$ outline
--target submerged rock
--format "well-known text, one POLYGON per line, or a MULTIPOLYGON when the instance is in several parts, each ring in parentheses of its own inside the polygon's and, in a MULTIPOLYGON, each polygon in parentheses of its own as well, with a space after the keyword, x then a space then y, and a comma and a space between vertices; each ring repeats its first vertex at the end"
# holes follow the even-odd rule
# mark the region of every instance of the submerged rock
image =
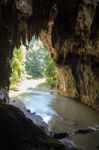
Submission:
POLYGON ((53 133, 52 136, 53 138, 58 139, 62 139, 68 137, 70 135, 66 132, 62 133, 53 133))
POLYGON ((61 143, 65 145, 68 149, 73 150, 77 150, 77 146, 76 145, 73 141, 66 139, 62 139, 58 141, 62 142, 61 143))
POLYGON ((76 134, 80 133, 81 134, 91 133, 95 131, 97 131, 93 128, 84 128, 86 129, 80 128, 82 129, 78 129, 75 131, 73 132, 76 134))
POLYGON ((66 148, 66 149, 71 150, 80 150, 82 149, 78 149, 77 146, 73 141, 66 139, 66 137, 69 137, 69 134, 66 132, 62 133, 51 133, 51 136, 56 139, 63 144, 66 148))

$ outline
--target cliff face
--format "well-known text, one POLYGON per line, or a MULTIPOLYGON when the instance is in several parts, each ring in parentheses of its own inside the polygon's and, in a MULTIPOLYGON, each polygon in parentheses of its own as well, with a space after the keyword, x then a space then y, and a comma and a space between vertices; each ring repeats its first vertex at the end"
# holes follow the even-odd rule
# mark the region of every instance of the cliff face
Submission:
POLYGON ((98 4, 94 2, 88 1, 83 1, 77 5, 73 5, 73 2, 70 6, 69 10, 68 19, 63 17, 63 20, 61 15, 63 15, 62 10, 65 14, 66 8, 62 8, 63 4, 59 4, 60 19, 61 17, 60 21, 58 16, 55 22, 57 24, 56 25, 53 29, 53 46, 57 51, 58 52, 56 57, 57 67, 58 84, 58 88, 61 94, 75 98, 79 99, 90 106, 97 107, 99 108, 99 105, 96 104, 99 102, 99 68, 98 70, 99 64, 99 2, 98 4), (65 20, 66 22, 63 21, 65 20))
POLYGON ((89 105, 98 109, 99 107, 99 63, 99 1, 97 0, 53 0, 39 0, 39 4, 37 0, 6 0, 0 2, 0 60, 1 58, 0 65, 0 81, 0 86, 5 88, 7 88, 9 84, 10 68, 10 62, 12 55, 12 50, 15 45, 19 45, 21 39, 25 43, 26 38, 31 39, 32 35, 40 36, 45 46, 48 50, 56 63, 57 77, 57 87, 60 93, 66 96, 79 99, 83 102, 89 105), (5 65, 5 67, 1 66, 5 65))
POLYGON ((56 62, 57 66, 57 87, 60 93, 63 95, 79 99, 90 106, 97 107, 98 109, 99 93, 99 86, 98 88, 99 80, 99 72, 98 68, 99 62, 99 13, 99 3, 95 1, 76 1, 78 0, 72 1, 67 2, 69 1, 63 0, 65 1, 59 1, 56 6, 55 4, 53 7, 53 14, 49 22, 48 23, 48 29, 45 33, 44 29, 41 33, 41 37, 44 44, 51 54, 51 55, 56 62))
POLYGON ((57 64, 57 75, 58 81, 57 86, 60 93, 66 96, 79 99, 90 106, 94 107, 98 109, 99 107, 98 102, 99 104, 99 67, 99 14, 99 5, 96 1, 92 1, 88 0, 90 1, 84 1, 80 2, 76 1, 68 1, 70 2, 65 1, 59 2, 58 6, 57 4, 56 15, 54 19, 54 23, 53 21, 49 23, 49 30, 47 35, 43 33, 41 37, 45 42, 45 46, 48 48, 54 47, 53 48, 48 50, 52 52, 51 53, 52 57, 54 58, 57 64))

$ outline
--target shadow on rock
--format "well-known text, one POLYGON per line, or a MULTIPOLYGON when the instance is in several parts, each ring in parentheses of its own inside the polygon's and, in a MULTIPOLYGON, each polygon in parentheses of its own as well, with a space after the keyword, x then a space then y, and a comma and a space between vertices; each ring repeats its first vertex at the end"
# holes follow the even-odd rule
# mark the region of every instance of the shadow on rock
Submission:
POLYGON ((65 150, 66 148, 59 142, 52 138, 48 136, 38 127, 34 124, 33 123, 30 119, 26 118, 24 114, 17 108, 13 106, 10 105, 0 104, 0 149, 5 150, 7 149, 12 150, 48 150, 52 150, 50 149, 57 150, 65 150))

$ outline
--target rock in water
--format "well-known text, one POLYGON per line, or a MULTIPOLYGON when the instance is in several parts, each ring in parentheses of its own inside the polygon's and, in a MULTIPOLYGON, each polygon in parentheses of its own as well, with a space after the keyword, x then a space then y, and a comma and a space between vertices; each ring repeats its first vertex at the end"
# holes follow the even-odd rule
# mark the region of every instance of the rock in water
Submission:
POLYGON ((77 150, 77 146, 76 145, 73 141, 65 139, 58 140, 61 142, 61 143, 65 145, 68 149, 77 150))
POLYGON ((52 136, 53 138, 58 139, 62 139, 68 137, 69 135, 69 134, 65 132, 63 133, 54 133, 52 136))
POLYGON ((92 128, 88 128, 84 129, 82 128, 75 131, 76 135, 77 134, 79 133, 82 134, 90 133, 96 131, 92 128))

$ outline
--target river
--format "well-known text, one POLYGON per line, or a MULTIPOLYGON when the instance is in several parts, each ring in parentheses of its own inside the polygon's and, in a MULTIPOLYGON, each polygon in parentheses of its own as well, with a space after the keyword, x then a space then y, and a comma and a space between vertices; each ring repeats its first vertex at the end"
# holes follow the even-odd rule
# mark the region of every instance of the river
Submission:
POLYGON ((17 97, 17 99, 19 99, 23 102, 27 109, 31 111, 31 113, 34 113, 35 112, 38 116, 39 114, 48 125, 50 131, 57 132, 68 132, 70 136, 71 135, 68 139, 73 140, 78 147, 79 148, 83 148, 83 150, 96 150, 96 148, 99 143, 99 129, 98 131, 99 125, 99 112, 96 111, 79 102, 66 97, 61 96, 54 92, 53 92, 46 90, 45 91, 41 89, 37 88, 29 88, 31 89, 27 89, 24 93, 19 94, 17 97), (89 128, 93 128, 95 132, 83 134, 72 134, 77 130, 82 128, 83 129, 89 128))

